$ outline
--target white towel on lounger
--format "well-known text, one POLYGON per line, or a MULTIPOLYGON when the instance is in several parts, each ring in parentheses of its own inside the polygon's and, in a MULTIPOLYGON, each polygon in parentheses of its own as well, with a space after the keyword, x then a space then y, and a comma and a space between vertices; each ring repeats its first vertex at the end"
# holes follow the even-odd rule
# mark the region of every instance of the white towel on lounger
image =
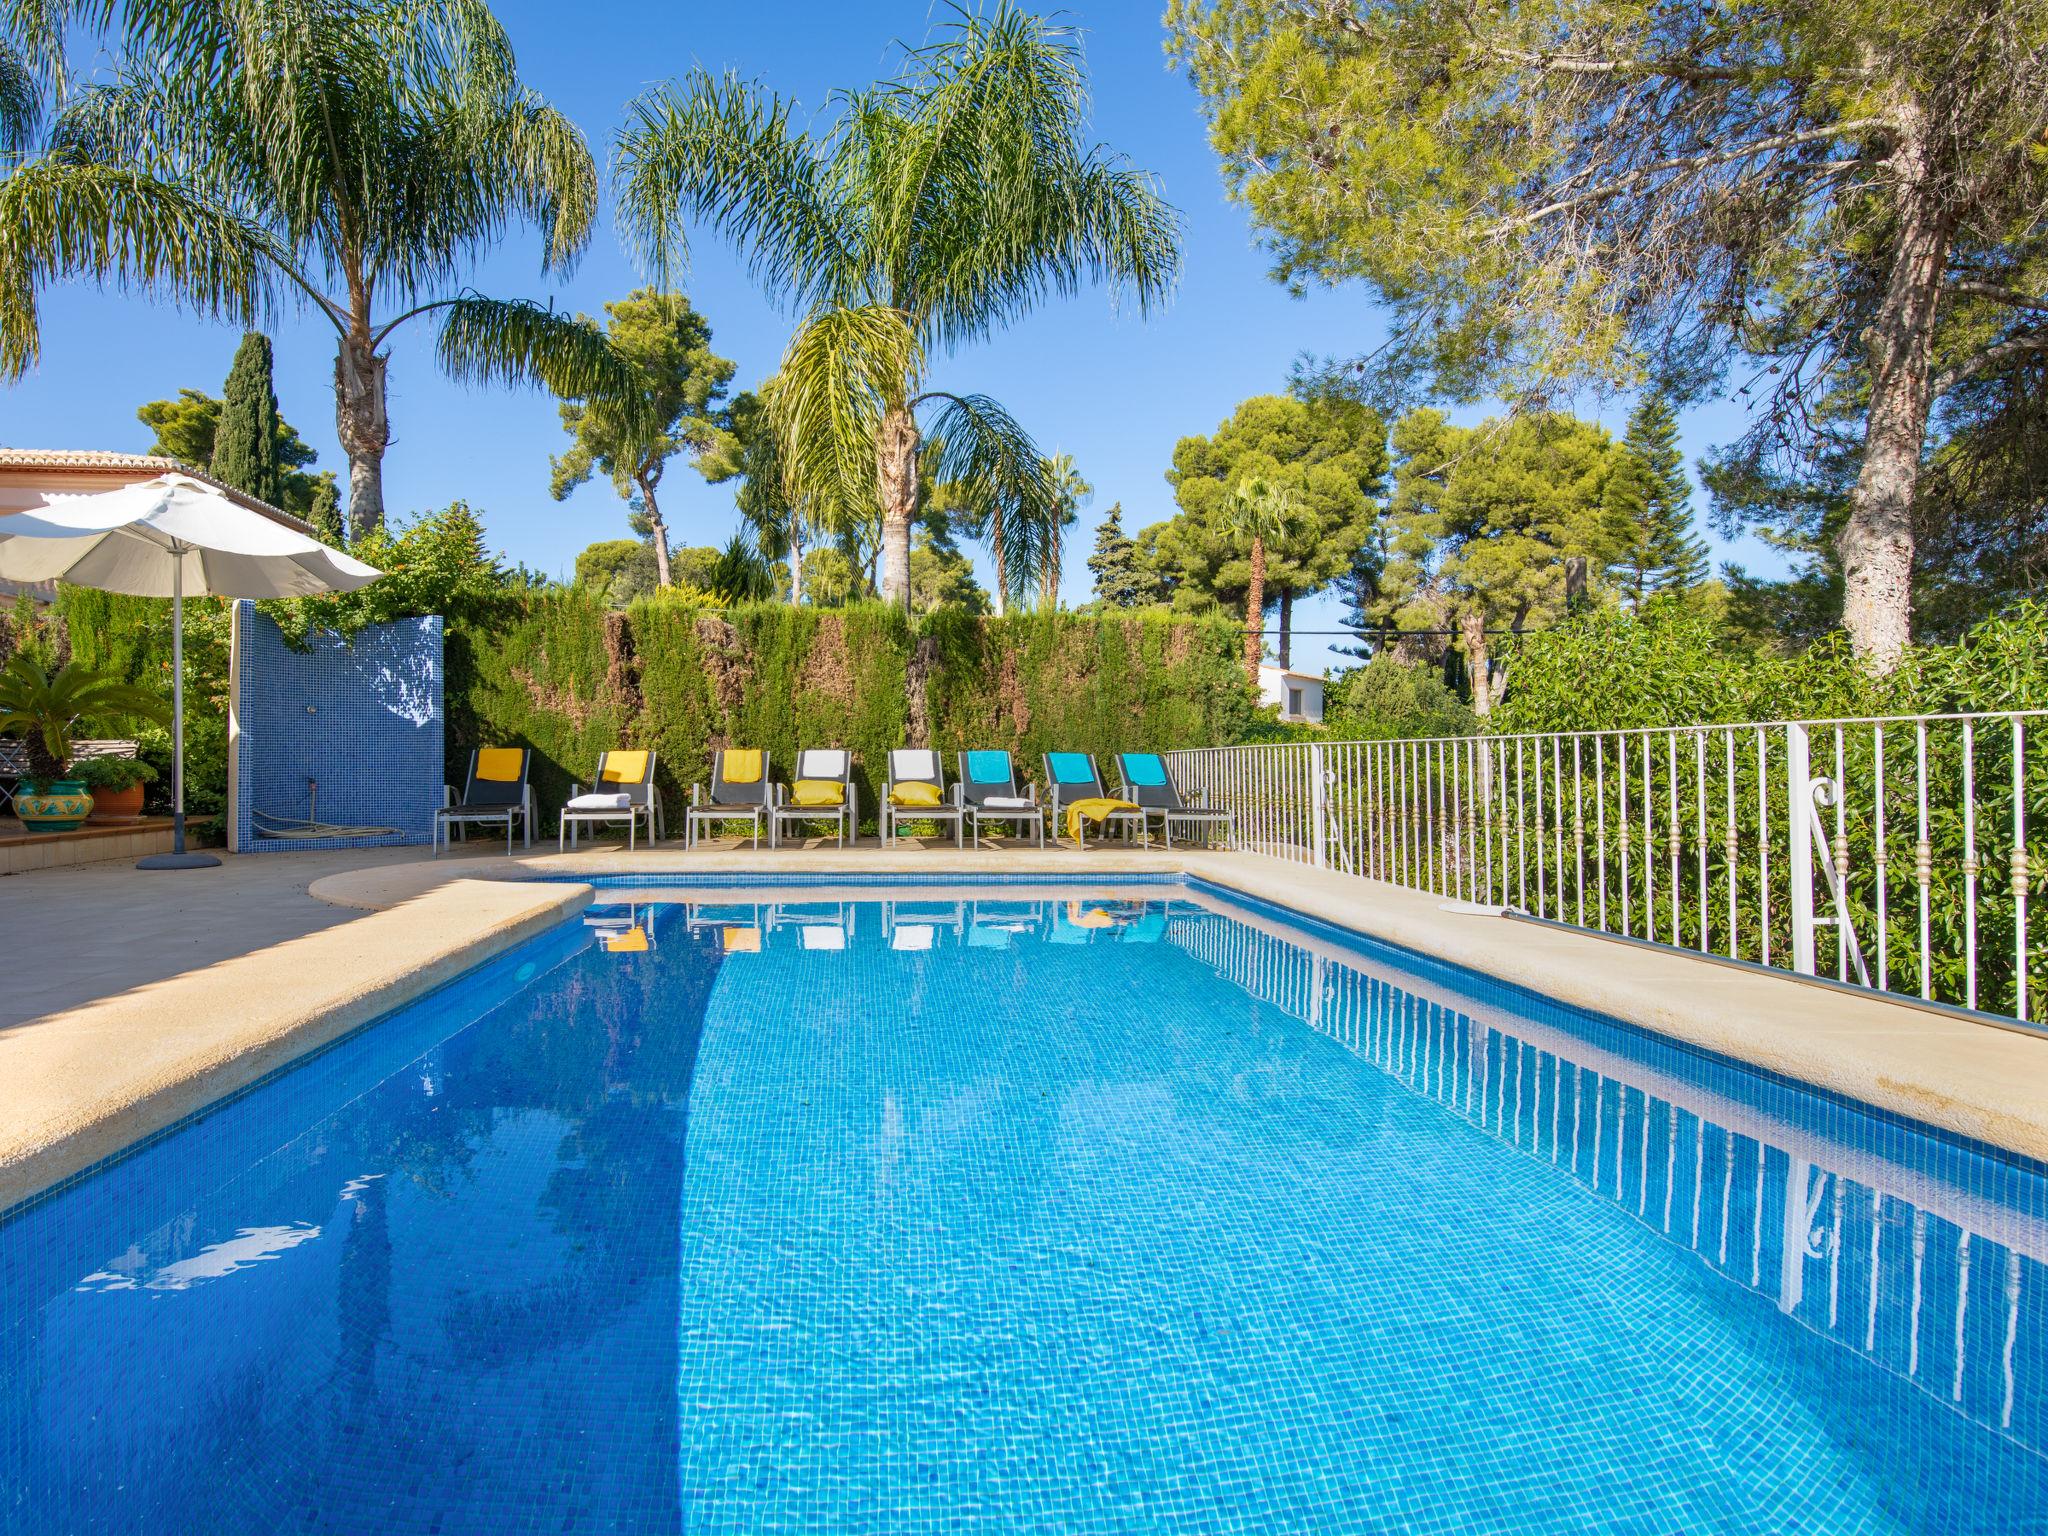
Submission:
POLYGON ((999 796, 985 798, 981 803, 982 808, 994 810, 1027 810, 1035 808, 1035 802, 1026 797, 999 796))
POLYGON ((587 793, 573 797, 567 802, 566 809, 573 811, 621 810, 628 809, 632 803, 630 795, 619 793, 587 793))

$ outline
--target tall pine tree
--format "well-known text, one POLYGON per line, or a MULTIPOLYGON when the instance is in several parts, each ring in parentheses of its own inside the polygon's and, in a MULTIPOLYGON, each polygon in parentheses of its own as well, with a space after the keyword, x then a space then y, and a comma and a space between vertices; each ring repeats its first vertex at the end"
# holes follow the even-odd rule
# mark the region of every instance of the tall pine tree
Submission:
POLYGON ((1143 596, 1143 584, 1134 542, 1122 530, 1120 503, 1113 503, 1097 531, 1094 551, 1086 563, 1094 578, 1093 593, 1095 600, 1105 607, 1128 608, 1138 606, 1143 596))
POLYGON ((1709 572, 1707 545, 1695 534, 1691 502, 1691 489, 1684 466, 1675 412, 1663 396, 1647 397, 1630 416, 1617 465, 1603 497, 1621 551, 1607 569, 1635 612, 1653 595, 1680 591, 1699 585, 1709 572))
POLYGON ((224 388, 210 469, 215 478, 274 505, 284 504, 285 469, 277 452, 283 428, 273 383, 271 343, 263 333, 247 332, 238 348, 224 388))

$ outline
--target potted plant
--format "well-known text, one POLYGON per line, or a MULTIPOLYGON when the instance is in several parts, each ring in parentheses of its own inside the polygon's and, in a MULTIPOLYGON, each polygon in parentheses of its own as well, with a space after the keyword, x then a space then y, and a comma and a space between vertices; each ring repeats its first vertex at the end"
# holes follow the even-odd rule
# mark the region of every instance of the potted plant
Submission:
POLYGON ((69 771, 70 778, 84 785, 93 800, 90 820, 96 823, 139 820, 143 812, 144 786, 158 778, 156 769, 137 758, 103 756, 76 760, 69 771))
POLYGON ((50 673, 29 653, 16 653, 0 671, 0 732, 22 736, 28 769, 13 797, 17 816, 31 832, 70 831, 82 824, 94 805, 84 783, 66 774, 78 730, 88 725, 110 725, 130 716, 161 722, 169 714, 159 697, 114 676, 69 663, 50 673))

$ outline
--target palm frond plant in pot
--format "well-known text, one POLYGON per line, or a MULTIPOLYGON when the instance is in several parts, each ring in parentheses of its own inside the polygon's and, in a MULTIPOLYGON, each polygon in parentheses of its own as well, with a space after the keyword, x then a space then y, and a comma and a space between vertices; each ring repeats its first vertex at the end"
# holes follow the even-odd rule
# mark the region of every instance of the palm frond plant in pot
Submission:
POLYGON ((22 739, 28 768, 14 795, 16 815, 30 832, 70 831, 82 824, 93 808, 93 799, 85 784, 68 773, 77 735, 82 729, 137 718, 163 723, 170 713, 159 696, 110 674, 68 663, 51 673, 28 653, 16 653, 0 670, 0 734, 18 734, 22 739))
POLYGON ((150 764, 137 758, 116 756, 97 756, 75 760, 68 772, 71 779, 84 785, 93 802, 89 820, 95 823, 137 821, 143 813, 146 785, 157 780, 159 774, 150 764))

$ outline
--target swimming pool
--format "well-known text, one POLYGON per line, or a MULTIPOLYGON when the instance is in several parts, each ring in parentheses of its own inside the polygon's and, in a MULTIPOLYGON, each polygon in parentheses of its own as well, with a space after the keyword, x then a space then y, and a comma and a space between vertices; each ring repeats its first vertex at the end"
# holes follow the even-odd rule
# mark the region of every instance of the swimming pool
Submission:
POLYGON ((1539 999, 1191 884, 1072 889, 898 885, 603 892, 605 905, 0 1223, 0 1529, 12 1531, 755 1531, 2018 1532, 2048 1530, 2048 1185, 2041 1173, 1539 999))

